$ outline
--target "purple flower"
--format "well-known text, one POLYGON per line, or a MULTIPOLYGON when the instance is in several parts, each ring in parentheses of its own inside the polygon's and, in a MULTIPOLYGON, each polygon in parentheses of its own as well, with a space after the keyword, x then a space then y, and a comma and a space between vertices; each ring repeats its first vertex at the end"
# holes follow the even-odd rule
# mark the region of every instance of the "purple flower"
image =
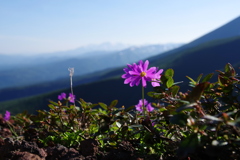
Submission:
MULTIPOLYGON (((69 93, 68 100, 73 103, 74 103, 75 97, 76 96, 71 93, 69 93)), ((66 93, 60 93, 62 94, 58 95, 58 99, 61 100, 66 99, 66 93)))
POLYGON ((70 102, 74 103, 75 97, 76 96, 71 93, 69 93, 69 97, 68 98, 70 102))
POLYGON ((140 99, 138 104, 136 105, 135 106, 136 110, 140 111, 141 113, 143 110, 143 108, 141 107, 145 106, 147 111, 150 112, 154 110, 154 108, 150 105, 152 104, 148 103, 148 102, 145 98, 143 103, 142 99, 140 99))
MULTIPOLYGON (((131 88, 132 87, 135 85, 137 86, 139 85, 141 80, 142 80, 142 86, 145 87, 147 86, 147 81, 152 81, 158 79, 160 79, 160 75, 163 71, 162 69, 158 71, 156 67, 152 67, 148 69, 149 62, 147 59, 144 63, 142 62, 144 61, 140 60, 138 65, 134 63, 133 65, 127 64, 128 68, 124 68, 123 71, 124 69, 125 74, 121 75, 123 76, 121 77, 125 79, 124 84, 126 84, 130 83, 131 88)), ((161 85, 157 82, 152 82, 152 84, 155 88, 155 86, 159 86, 161 85)))
POLYGON ((4 120, 7 121, 10 119, 10 112, 8 111, 6 111, 5 115, 4 120))
POLYGON ((66 99, 66 93, 60 93, 62 94, 58 95, 58 99, 61 100, 66 99))

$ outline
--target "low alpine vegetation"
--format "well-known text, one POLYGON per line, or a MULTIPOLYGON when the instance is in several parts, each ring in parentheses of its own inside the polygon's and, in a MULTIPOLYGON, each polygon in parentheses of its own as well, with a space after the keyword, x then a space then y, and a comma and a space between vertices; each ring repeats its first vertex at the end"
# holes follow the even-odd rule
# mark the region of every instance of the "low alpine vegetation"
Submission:
POLYGON ((188 159, 192 160, 211 159, 217 159, 221 160, 232 159, 240 159, 240 130, 239 126, 240 120, 240 99, 239 95, 240 89, 240 78, 231 64, 226 64, 224 71, 217 71, 216 76, 212 73, 204 76, 201 73, 195 80, 189 77, 190 85, 191 89, 185 92, 180 90, 179 82, 174 81, 174 69, 159 69, 155 66, 148 69, 149 61, 144 62, 140 60, 138 64, 130 64, 122 70, 125 72, 122 76, 124 84, 128 84, 132 87, 141 85, 142 89, 142 96, 136 101, 136 105, 132 106, 118 106, 118 101, 114 100, 109 104, 101 103, 93 104, 75 96, 72 90, 68 95, 60 92, 56 102, 50 101, 48 106, 50 110, 38 110, 38 115, 32 115, 25 112, 12 116, 7 110, 5 116, 0 118, 0 128, 2 134, 5 131, 1 136, 2 141, 9 137, 17 139, 22 136, 22 139, 36 143, 41 148, 51 146, 62 145, 69 148, 74 148, 80 155, 89 156, 95 156, 96 159, 102 159, 117 156, 125 160, 127 155, 129 159, 161 159, 165 160, 172 159, 188 159), (144 90, 147 86, 147 83, 151 83, 153 88, 152 92, 147 93, 148 97, 144 97, 144 90), (86 141, 90 143, 92 147, 87 149, 86 141), (214 76, 218 78, 216 82, 211 82, 214 76))

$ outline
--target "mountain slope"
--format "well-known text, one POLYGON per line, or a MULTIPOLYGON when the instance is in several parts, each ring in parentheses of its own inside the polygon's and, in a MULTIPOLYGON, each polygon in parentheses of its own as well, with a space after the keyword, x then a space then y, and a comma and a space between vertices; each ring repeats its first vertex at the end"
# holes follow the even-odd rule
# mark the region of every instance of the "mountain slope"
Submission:
MULTIPOLYGON (((17 60, 21 65, 25 60, 27 64, 23 65, 25 66, 20 65, 12 67, 7 67, 3 69, 0 64, 0 89, 5 88, 12 87, 16 87, 29 85, 56 80, 60 78, 64 78, 68 73, 68 67, 74 67, 75 71, 74 75, 78 76, 91 73, 98 71, 104 70, 110 68, 117 67, 140 60, 145 58, 173 48, 179 45, 167 44, 169 45, 153 45, 136 47, 132 47, 121 51, 109 52, 105 52, 101 51, 86 53, 88 55, 81 56, 77 56, 69 58, 54 57, 50 57, 50 59, 42 57, 32 57, 28 58, 26 57, 20 58, 17 60)), ((15 61, 14 57, 12 57, 12 61, 15 61)), ((5 62, 4 61, 2 65, 3 67, 5 62)))
POLYGON ((240 36, 240 16, 236 18, 222 26, 208 33, 203 36, 200 37, 188 44, 188 46, 195 46, 199 44, 203 43, 220 39, 223 39, 233 37, 240 36))
POLYGON ((205 43, 205 44, 211 41, 219 40, 228 38, 240 36, 240 16, 236 18, 222 26, 196 39, 191 42, 180 47, 163 53, 164 54, 161 54, 154 56, 151 58, 152 60, 160 58, 167 56, 176 54, 177 53, 193 47, 195 47, 201 44, 205 43))

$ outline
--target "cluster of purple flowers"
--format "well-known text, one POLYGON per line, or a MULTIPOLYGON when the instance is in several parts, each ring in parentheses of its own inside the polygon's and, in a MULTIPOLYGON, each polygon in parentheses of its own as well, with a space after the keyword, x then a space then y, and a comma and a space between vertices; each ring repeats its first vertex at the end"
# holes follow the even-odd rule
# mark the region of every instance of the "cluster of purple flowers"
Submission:
POLYGON ((6 111, 4 118, 5 122, 6 121, 10 120, 10 116, 11 116, 9 111, 6 111))
POLYGON ((140 99, 138 104, 136 105, 135 106, 136 110, 141 111, 139 112, 143 112, 143 106, 145 106, 147 111, 150 112, 154 110, 154 109, 151 105, 151 103, 148 103, 148 102, 145 98, 144 101, 141 99, 140 99))
MULTIPOLYGON (((68 100, 73 103, 74 103, 75 97, 76 96, 71 93, 69 93, 68 100)), ((66 93, 60 93, 62 94, 58 95, 58 99, 61 100, 66 99, 66 93)))
MULTIPOLYGON (((131 87, 135 86, 134 85, 138 86, 139 85, 141 80, 142 80, 142 86, 145 87, 147 86, 147 81, 151 82, 152 86, 155 87, 160 86, 160 82, 161 74, 163 71, 163 69, 158 70, 158 68, 156 67, 152 67, 148 69, 149 63, 149 62, 147 59, 144 63, 141 59, 138 64, 135 63, 131 65, 131 64, 126 65, 129 67, 123 69, 125 73, 125 74, 122 75, 122 78, 124 78, 124 84, 130 84, 131 87)), ((154 110, 150 103, 146 102, 148 101, 144 99, 141 99, 137 105, 135 105, 136 110, 140 111, 141 113, 143 110, 143 106, 145 106, 147 111, 150 112, 154 110)))

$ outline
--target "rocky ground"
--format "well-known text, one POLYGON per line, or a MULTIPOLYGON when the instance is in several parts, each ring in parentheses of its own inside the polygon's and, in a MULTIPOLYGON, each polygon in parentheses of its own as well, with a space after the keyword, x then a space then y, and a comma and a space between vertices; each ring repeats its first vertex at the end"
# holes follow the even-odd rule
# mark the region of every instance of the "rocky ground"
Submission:
POLYGON ((57 145, 45 147, 39 147, 37 143, 33 142, 29 142, 24 140, 14 140, 11 138, 7 138, 3 139, 0 139, 0 160, 140 160, 144 158, 139 157, 134 154, 134 149, 129 142, 123 142, 117 149, 113 149, 106 153, 99 151, 98 145, 96 141, 91 139, 86 140, 81 142, 79 151, 73 148, 68 148, 61 145, 57 145))

